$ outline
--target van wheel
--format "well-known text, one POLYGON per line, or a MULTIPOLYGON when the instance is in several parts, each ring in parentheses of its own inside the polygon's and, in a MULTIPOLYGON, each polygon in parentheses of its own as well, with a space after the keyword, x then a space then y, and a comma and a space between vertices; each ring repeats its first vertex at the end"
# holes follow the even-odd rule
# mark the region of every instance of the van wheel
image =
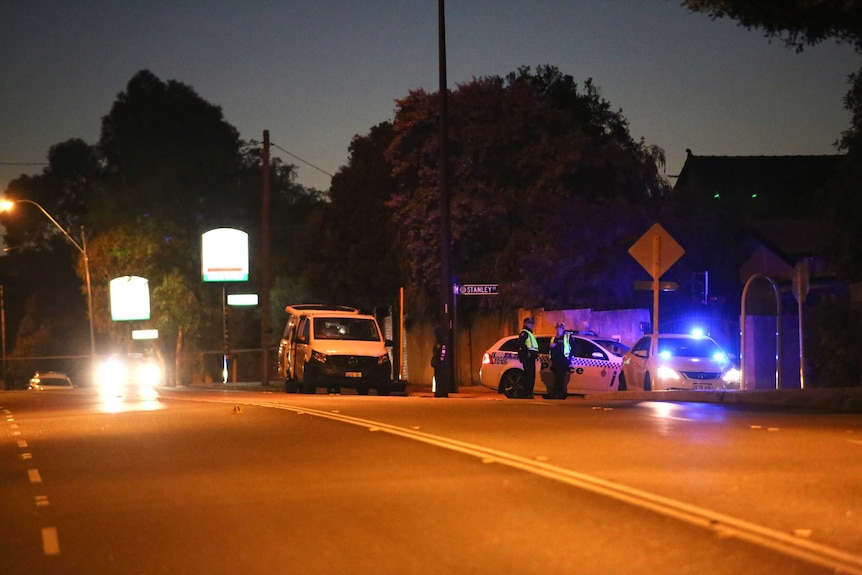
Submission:
POLYGON ((521 370, 513 369, 504 373, 501 378, 498 390, 499 392, 504 394, 507 398, 518 398, 522 394, 524 374, 521 370))
POLYGON ((295 380, 290 379, 286 379, 284 383, 285 393, 298 393, 298 386, 295 380))
POLYGON ((309 382, 306 380, 304 380, 301 385, 301 390, 303 394, 316 394, 316 386, 313 382, 309 382))
POLYGON ((652 391, 652 388, 650 375, 647 371, 644 376, 644 391, 652 391))

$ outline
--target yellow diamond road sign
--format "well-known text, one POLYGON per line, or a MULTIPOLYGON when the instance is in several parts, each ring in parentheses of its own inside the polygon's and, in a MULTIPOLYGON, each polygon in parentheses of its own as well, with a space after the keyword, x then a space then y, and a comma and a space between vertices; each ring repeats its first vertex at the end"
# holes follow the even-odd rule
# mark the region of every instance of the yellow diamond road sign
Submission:
POLYGON ((655 224, 637 241, 628 249, 630 255, 643 266, 656 281, 685 253, 683 248, 678 244, 660 224, 655 224))

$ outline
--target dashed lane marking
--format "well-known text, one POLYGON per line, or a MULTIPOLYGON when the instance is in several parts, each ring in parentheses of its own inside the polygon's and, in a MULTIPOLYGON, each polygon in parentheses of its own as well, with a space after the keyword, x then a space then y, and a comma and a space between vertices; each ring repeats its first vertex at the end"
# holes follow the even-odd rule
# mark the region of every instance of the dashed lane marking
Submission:
POLYGON ((45 555, 49 556, 58 555, 60 554, 59 538, 55 527, 44 527, 42 531, 43 550, 45 555))
POLYGON ((39 471, 32 468, 27 470, 30 483, 41 483, 42 481, 39 471))

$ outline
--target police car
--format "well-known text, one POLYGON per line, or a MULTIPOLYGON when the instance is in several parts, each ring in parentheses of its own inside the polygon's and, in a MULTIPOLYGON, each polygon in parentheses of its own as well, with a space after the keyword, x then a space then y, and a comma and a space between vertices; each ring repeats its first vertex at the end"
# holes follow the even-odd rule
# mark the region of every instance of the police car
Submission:
MULTIPOLYGON (((621 369, 623 356, 629 348, 619 342, 598 336, 567 332, 566 336, 570 338, 572 358, 568 375, 567 390, 569 394, 583 394, 604 391, 616 391, 618 387, 618 376, 621 369)), ((483 386, 488 387, 508 396, 512 396, 521 386, 524 375, 521 363, 518 358, 518 335, 501 338, 483 354, 482 364, 479 375, 483 386)), ((536 373, 535 393, 540 394, 546 393, 549 385, 553 382, 553 375, 550 369, 550 342, 553 336, 547 335, 536 335, 539 351, 536 373)))
POLYGON ((699 333, 693 334, 650 334, 642 337, 623 358, 623 369, 619 376, 621 389, 653 391, 664 390, 692 390, 739 389, 739 371, 714 339, 699 333))

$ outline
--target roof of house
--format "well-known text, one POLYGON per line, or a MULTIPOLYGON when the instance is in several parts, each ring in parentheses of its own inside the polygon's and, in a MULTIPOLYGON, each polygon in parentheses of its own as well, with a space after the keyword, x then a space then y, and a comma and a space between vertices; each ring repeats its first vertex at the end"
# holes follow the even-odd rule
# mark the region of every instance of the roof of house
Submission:
POLYGON ((818 211, 818 200, 824 185, 836 172, 846 155, 791 156, 697 156, 687 149, 687 158, 674 187, 674 194, 679 200, 703 203, 712 202, 745 218, 796 218, 811 219, 818 211))

